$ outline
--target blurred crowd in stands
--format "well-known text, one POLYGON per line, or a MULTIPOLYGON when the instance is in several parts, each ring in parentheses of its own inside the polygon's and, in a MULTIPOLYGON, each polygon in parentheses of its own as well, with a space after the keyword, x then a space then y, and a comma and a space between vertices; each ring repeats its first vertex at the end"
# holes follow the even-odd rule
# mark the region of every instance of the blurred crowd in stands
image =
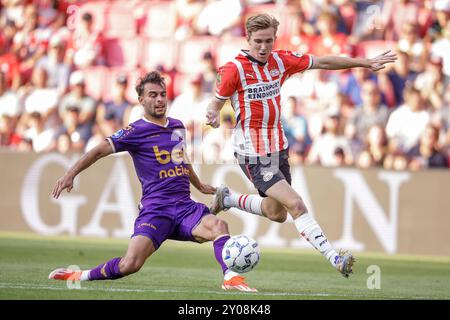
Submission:
POLYGON ((84 152, 129 123, 143 116, 134 88, 138 77, 152 70, 159 70, 166 78, 169 103, 169 116, 181 119, 187 128, 194 162, 221 163, 234 161, 230 136, 235 121, 231 105, 227 105, 223 112, 221 128, 214 130, 204 125, 206 107, 214 91, 217 68, 238 54, 240 49, 246 49, 245 18, 258 13, 270 13, 281 21, 275 48, 316 55, 343 55, 355 57, 371 57, 388 50, 396 51, 398 61, 375 74, 363 68, 340 71, 311 70, 294 76, 287 80, 282 89, 283 126, 290 145, 291 164, 319 164, 325 166, 356 166, 362 168, 377 167, 396 170, 449 167, 450 157, 450 0, 281 0, 275 1, 253 0, 180 0, 174 1, 132 0, 64 1, 50 0, 0 0, 0 147, 4 150, 45 152, 84 152))

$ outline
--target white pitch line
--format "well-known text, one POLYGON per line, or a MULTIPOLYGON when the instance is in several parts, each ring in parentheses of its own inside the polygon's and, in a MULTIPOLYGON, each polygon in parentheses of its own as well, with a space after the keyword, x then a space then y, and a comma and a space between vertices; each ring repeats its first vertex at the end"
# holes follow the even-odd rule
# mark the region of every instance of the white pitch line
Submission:
MULTIPOLYGON (((186 293, 193 294, 191 293, 210 294, 226 295, 245 294, 249 294, 242 292, 237 291, 229 292, 225 292, 206 290, 203 291, 199 290, 195 291, 189 290, 163 289, 140 289, 118 288, 93 288, 83 287, 79 289, 69 289, 65 287, 59 287, 35 284, 30 284, 22 283, 24 284, 8 283, 0 283, 0 288, 11 289, 24 289, 47 290, 58 290, 63 291, 76 290, 91 291, 114 292, 124 292, 147 293, 186 293)), ((270 296, 317 296, 319 297, 336 296, 331 294, 314 293, 310 294, 302 293, 286 293, 264 292, 253 293, 257 295, 270 296)))
MULTIPOLYGON (((238 294, 247 295, 247 294, 265 296, 288 296, 311 297, 343 297, 364 298, 368 299, 375 298, 380 298, 357 294, 337 294, 315 293, 293 293, 271 292, 262 292, 252 293, 235 291, 231 292, 226 292, 207 290, 199 290, 195 291, 189 290, 163 289, 140 289, 132 288, 134 289, 126 288, 95 288, 83 287, 79 289, 70 289, 66 287, 44 285, 23 283, 19 284, 15 283, 0 283, 0 289, 22 289, 45 290, 72 291, 72 290, 87 291, 114 292, 139 293, 186 293, 190 294, 194 293, 201 294, 234 295, 238 294)), ((392 296, 383 297, 383 299, 418 299, 422 300, 427 299, 437 299, 430 297, 414 297, 392 296)))

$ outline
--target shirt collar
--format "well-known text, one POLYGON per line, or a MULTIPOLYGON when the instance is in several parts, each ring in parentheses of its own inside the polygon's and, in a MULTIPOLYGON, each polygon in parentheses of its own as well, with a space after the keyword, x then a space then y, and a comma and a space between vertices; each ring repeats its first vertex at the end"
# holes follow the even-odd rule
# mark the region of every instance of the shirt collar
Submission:
POLYGON ((147 119, 143 116, 142 119, 143 120, 148 123, 149 123, 162 127, 167 128, 169 124, 169 120, 167 117, 167 121, 165 125, 163 126, 159 124, 153 122, 147 119))

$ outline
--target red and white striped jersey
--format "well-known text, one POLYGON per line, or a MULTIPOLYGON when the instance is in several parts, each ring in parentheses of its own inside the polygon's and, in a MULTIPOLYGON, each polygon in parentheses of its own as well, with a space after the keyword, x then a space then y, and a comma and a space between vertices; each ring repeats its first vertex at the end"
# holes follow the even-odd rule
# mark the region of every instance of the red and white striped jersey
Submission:
POLYGON ((310 55, 303 55, 284 50, 272 51, 267 62, 263 64, 251 57, 246 50, 242 50, 236 58, 219 68, 216 86, 216 98, 224 100, 231 99, 237 122, 233 134, 233 147, 238 154, 250 156, 261 156, 287 149, 288 144, 281 121, 280 89, 285 80, 293 74, 312 68, 314 58, 310 55))

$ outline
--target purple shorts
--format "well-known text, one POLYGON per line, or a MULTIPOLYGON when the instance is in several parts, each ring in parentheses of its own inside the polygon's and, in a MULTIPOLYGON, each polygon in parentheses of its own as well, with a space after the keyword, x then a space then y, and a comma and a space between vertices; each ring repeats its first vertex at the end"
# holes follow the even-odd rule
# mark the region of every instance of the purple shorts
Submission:
POLYGON ((142 235, 151 239, 156 249, 167 239, 183 241, 190 241, 197 242, 192 235, 192 231, 200 222, 205 215, 210 214, 209 208, 205 205, 191 200, 186 201, 179 201, 175 203, 148 207, 142 207, 138 216, 135 222, 133 237, 137 235, 142 235))

